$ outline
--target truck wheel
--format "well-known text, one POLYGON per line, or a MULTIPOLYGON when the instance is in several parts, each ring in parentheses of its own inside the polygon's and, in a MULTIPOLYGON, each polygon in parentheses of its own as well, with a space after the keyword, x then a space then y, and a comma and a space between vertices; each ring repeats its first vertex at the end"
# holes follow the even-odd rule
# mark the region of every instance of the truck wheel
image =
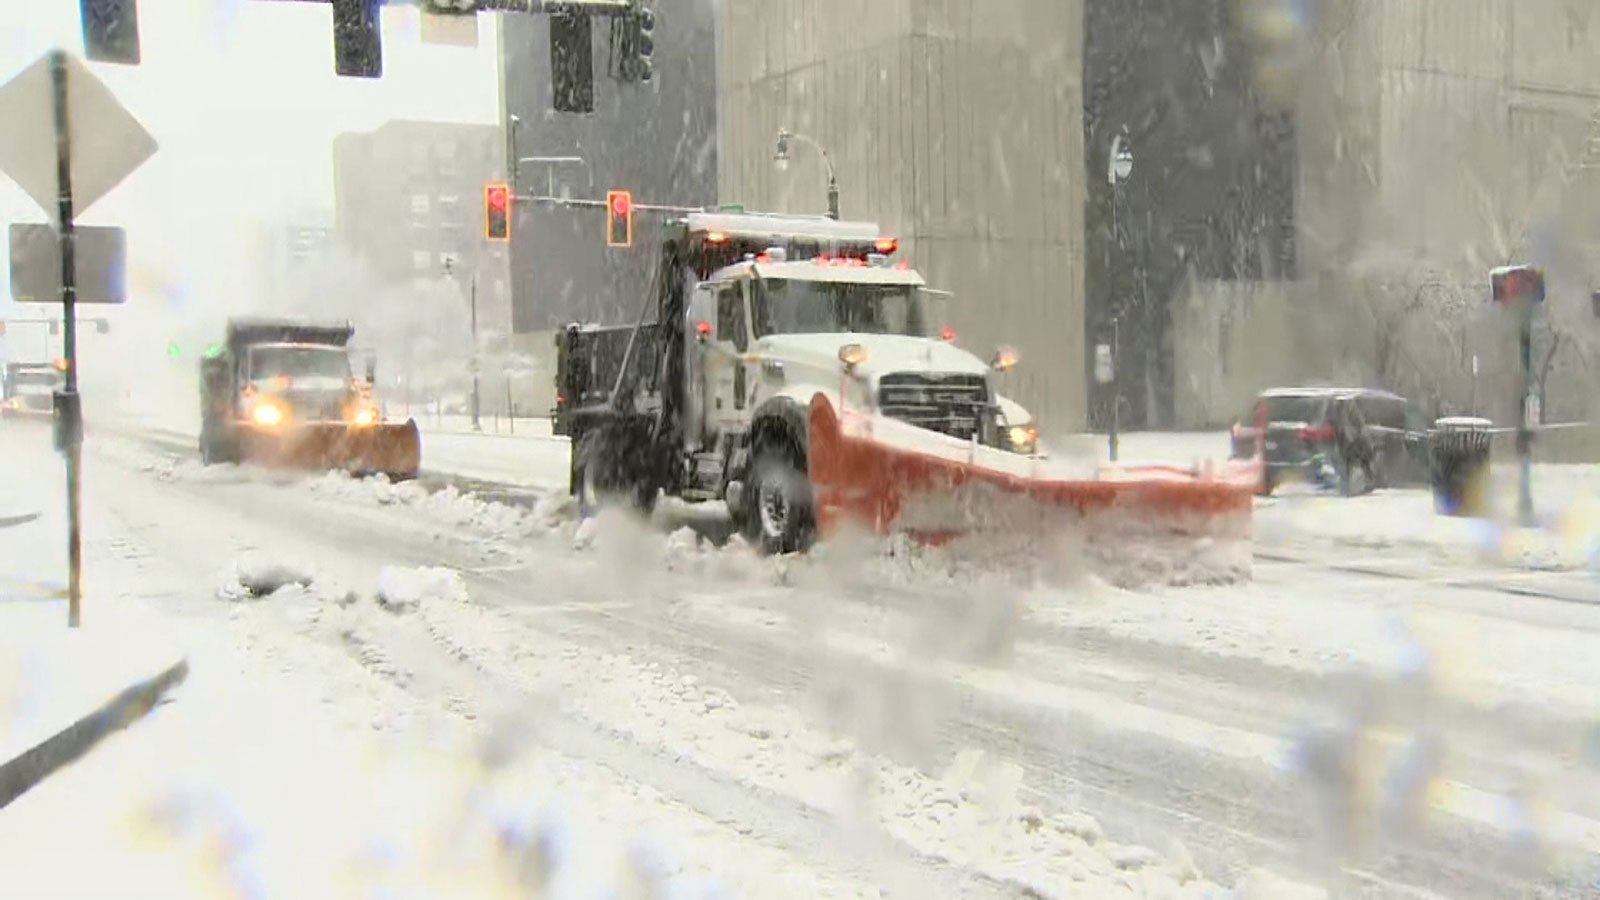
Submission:
POLYGON ((199 443, 199 447, 202 464, 208 466, 229 463, 237 463, 239 455, 237 447, 225 436, 202 433, 199 443))
POLYGON ((769 446, 758 450, 751 472, 744 526, 745 537, 763 552, 776 554, 802 552, 810 548, 815 532, 814 506, 809 479, 799 465, 791 449, 769 446))
POLYGON ((579 444, 573 463, 572 480, 581 518, 590 518, 606 506, 626 505, 646 517, 651 516, 657 497, 655 487, 632 482, 616 458, 616 448, 603 442, 603 432, 595 431, 585 435, 579 444))

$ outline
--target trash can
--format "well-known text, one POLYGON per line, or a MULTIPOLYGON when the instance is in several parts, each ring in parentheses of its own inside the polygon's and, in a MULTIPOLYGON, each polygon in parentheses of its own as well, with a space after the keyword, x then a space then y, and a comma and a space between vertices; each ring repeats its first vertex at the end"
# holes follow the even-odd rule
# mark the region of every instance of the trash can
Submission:
POLYGON ((1480 517, 1487 513, 1491 435, 1492 423, 1486 419, 1471 417, 1449 417, 1438 419, 1429 435, 1429 448, 1431 480, 1436 512, 1444 515, 1480 517))

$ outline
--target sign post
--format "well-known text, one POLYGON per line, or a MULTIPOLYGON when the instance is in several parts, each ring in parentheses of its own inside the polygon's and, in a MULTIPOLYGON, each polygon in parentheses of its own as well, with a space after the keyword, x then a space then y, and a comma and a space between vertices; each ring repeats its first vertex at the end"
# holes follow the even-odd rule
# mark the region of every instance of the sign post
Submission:
POLYGON ((1491 273, 1492 296, 1495 302, 1509 308, 1517 317, 1521 373, 1516 406, 1519 418, 1516 441, 1519 464, 1518 516, 1524 526, 1530 527, 1536 524, 1531 488, 1531 454, 1534 432, 1539 414, 1537 398, 1533 385, 1532 327, 1536 312, 1545 299, 1545 280, 1543 271, 1531 266, 1519 265, 1496 268, 1491 273))
POLYGON ((64 51, 57 50, 50 53, 50 67, 57 174, 59 251, 61 263, 61 301, 63 308, 63 356, 67 360, 64 386, 55 399, 56 446, 66 457, 67 501, 68 505, 69 627, 76 628, 81 624, 81 493, 80 478, 82 438, 81 405, 77 389, 74 215, 71 181, 71 145, 68 118, 67 60, 64 51))
POLYGON ((54 396, 54 435, 56 448, 65 455, 68 532, 68 625, 75 628, 81 625, 82 588, 81 483, 82 417, 77 375, 77 239, 74 222, 76 214, 90 206, 146 160, 157 149, 153 139, 87 68, 58 49, 50 52, 0 87, 0 120, 8 123, 0 137, 0 167, 48 213, 54 213, 60 272, 58 297, 37 299, 41 302, 61 302, 65 383, 54 396))

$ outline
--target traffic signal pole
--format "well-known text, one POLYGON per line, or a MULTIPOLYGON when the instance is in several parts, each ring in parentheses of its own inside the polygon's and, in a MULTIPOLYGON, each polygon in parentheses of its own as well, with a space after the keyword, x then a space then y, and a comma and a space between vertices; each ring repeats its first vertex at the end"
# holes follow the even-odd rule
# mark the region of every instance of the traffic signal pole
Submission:
POLYGON ((1527 528, 1536 524, 1531 484, 1532 478, 1531 465, 1534 423, 1532 330, 1535 306, 1531 298, 1522 298, 1519 313, 1519 353, 1521 365, 1521 382, 1519 402, 1520 420, 1517 435, 1517 448, 1519 463, 1518 513, 1522 524, 1527 528))
POLYGON ((472 369, 471 424, 474 431, 481 432, 480 403, 480 369, 478 323, 476 298, 477 294, 477 274, 474 268, 470 283, 470 325, 472 345, 471 365, 472 369))
MULTIPOLYGON (((519 202, 542 203, 547 205, 578 208, 589 208, 605 210, 608 206, 607 201, 596 199, 577 199, 552 196, 530 195, 517 195, 513 198, 519 202)), ((658 212, 680 214, 701 213, 706 211, 706 207, 686 207, 632 202, 631 207, 632 211, 658 212)))
POLYGON ((81 409, 77 387, 76 354, 76 316, 74 211, 71 178, 70 136, 68 122, 67 60, 64 51, 55 50, 50 57, 58 188, 58 225, 63 325, 63 355, 66 361, 64 388, 55 397, 56 446, 66 457, 68 549, 68 624, 72 629, 81 625, 81 487, 80 480, 82 437, 81 409))

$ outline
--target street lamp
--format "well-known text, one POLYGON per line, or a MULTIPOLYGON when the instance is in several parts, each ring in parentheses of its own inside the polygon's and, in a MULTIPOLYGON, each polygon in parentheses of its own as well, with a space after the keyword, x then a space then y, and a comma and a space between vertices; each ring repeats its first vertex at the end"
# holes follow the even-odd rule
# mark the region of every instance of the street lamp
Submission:
POLYGON ((827 169, 828 177, 828 216, 836 221, 840 218, 839 205, 839 194, 834 166, 828 153, 822 145, 811 137, 781 128, 778 133, 774 161, 776 166, 780 172, 787 171, 791 159, 790 144, 792 140, 799 140, 815 148, 821 156, 827 169))
MULTIPOLYGON (((1112 226, 1113 236, 1120 250, 1122 242, 1118 219, 1122 183, 1130 177, 1134 162, 1125 130, 1113 138, 1108 154, 1108 182, 1112 189, 1112 226)), ((1109 428, 1108 440, 1110 461, 1115 462, 1118 456, 1118 436, 1120 413, 1120 344, 1119 340, 1121 304, 1114 296, 1115 304, 1112 317, 1111 366, 1112 413, 1109 428)))

